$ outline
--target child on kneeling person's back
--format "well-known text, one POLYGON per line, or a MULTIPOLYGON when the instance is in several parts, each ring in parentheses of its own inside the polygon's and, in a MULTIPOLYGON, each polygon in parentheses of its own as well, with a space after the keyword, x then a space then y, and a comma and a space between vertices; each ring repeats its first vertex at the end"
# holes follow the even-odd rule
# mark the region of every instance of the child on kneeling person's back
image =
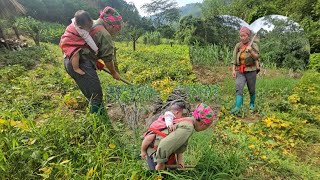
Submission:
POLYGON ((176 124, 176 130, 167 135, 166 137, 161 139, 160 142, 154 143, 157 148, 155 149, 148 148, 148 164, 150 169, 162 170, 166 169, 166 164, 171 160, 172 154, 177 156, 177 164, 184 168, 183 152, 184 153, 187 147, 189 139, 194 131, 195 130, 197 132, 205 130, 210 127, 212 123, 215 116, 214 112, 210 107, 203 103, 200 103, 197 107, 193 112, 191 117, 187 117, 178 119, 176 124), (155 162, 152 164, 151 160, 155 162))
POLYGON ((169 132, 173 132, 176 128, 176 126, 174 124, 174 119, 177 119, 182 118, 183 114, 183 110, 185 109, 185 105, 182 103, 178 102, 173 104, 170 106, 170 111, 167 111, 162 115, 155 121, 151 124, 148 130, 144 135, 144 138, 142 142, 141 149, 141 158, 144 159, 146 158, 147 154, 147 149, 154 140, 156 136, 156 135, 152 130, 152 129, 156 129, 160 131, 164 130, 164 129, 168 128, 169 132))

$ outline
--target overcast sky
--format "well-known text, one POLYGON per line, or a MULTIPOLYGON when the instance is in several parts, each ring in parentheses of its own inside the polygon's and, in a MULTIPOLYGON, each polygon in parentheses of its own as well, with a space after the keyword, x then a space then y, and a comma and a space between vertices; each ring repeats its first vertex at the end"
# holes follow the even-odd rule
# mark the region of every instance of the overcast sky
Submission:
MULTIPOLYGON (((149 3, 152 1, 150 0, 124 0, 128 2, 133 2, 138 9, 141 16, 146 16, 147 14, 145 13, 140 9, 143 4, 149 3)), ((175 0, 178 2, 178 6, 180 7, 185 5, 187 4, 199 2, 203 2, 203 0, 175 0)))

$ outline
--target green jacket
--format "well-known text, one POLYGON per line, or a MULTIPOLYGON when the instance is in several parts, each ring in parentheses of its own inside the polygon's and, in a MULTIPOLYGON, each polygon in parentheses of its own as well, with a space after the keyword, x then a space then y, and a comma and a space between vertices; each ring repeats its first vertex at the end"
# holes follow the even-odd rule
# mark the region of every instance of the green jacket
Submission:
MULTIPOLYGON (((183 121, 176 124, 177 127, 175 131, 171 132, 167 137, 163 138, 161 136, 157 135, 156 134, 156 138, 154 142, 154 146, 158 147, 158 149, 151 148, 151 147, 147 149, 147 154, 153 156, 154 156, 155 162, 159 162, 166 163, 169 157, 172 153, 182 153, 186 151, 188 143, 189 138, 190 138, 194 131, 194 126, 192 123, 183 121)), ((169 130, 165 129, 167 130, 161 131, 167 134, 169 130)))
MULTIPOLYGON (((101 59, 105 62, 109 62, 114 60, 113 54, 114 50, 114 43, 110 34, 105 28, 102 28, 102 29, 95 33, 92 37, 98 48, 98 53, 97 57, 101 59)), ((82 48, 82 49, 80 52, 80 59, 87 60, 94 60, 92 54, 93 56, 93 52, 88 48, 82 48)), ((93 26, 101 24, 103 24, 103 20, 99 19, 93 22, 93 26)))
MULTIPOLYGON (((253 58, 251 56, 249 52, 246 52, 246 60, 245 58, 246 65, 250 65, 246 67, 245 71, 256 71, 256 61, 259 61, 259 57, 258 60, 256 60, 253 58)), ((239 43, 237 43, 234 49, 233 54, 232 64, 239 66, 240 64, 240 57, 241 51, 240 53, 239 49, 242 44, 240 41, 239 43)), ((257 44, 256 43, 252 43, 252 47, 253 51, 255 51, 259 56, 259 48, 257 44)), ((237 67, 236 70, 238 71, 237 67)))

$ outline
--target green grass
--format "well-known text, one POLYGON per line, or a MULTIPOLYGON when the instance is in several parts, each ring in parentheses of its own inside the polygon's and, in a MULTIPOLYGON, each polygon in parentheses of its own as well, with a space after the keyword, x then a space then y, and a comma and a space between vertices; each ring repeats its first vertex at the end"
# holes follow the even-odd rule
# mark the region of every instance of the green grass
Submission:
MULTIPOLYGON (((262 113, 266 113, 266 111, 272 110, 272 111, 276 110, 277 106, 281 106, 282 100, 287 98, 293 92, 293 88, 298 84, 299 80, 290 78, 284 75, 280 76, 272 77, 263 77, 257 76, 256 93, 257 98, 256 102, 258 110, 262 113)), ((222 90, 224 97, 222 102, 229 110, 233 107, 235 99, 235 79, 227 77, 224 82, 222 86, 222 90)), ((244 87, 244 107, 248 110, 249 98, 249 94, 246 84, 244 87)))
MULTIPOLYGON (((313 72, 307 72, 301 81, 297 79, 293 79, 284 74, 276 75, 271 77, 259 76, 257 82, 257 101, 259 121, 252 124, 245 123, 228 113, 234 102, 235 84, 234 79, 228 78, 220 85, 201 85, 193 84, 181 85, 187 90, 190 102, 207 101, 213 104, 220 103, 222 109, 218 118, 219 122, 216 128, 211 128, 205 132, 195 133, 189 141, 189 147, 185 154, 186 164, 197 165, 193 171, 149 172, 145 170, 145 162, 138 158, 141 140, 134 136, 134 132, 127 127, 124 120, 112 123, 116 132, 112 131, 109 125, 105 122, 110 120, 104 116, 93 116, 88 113, 86 101, 74 82, 66 73, 63 66, 60 50, 54 45, 47 45, 48 56, 44 55, 38 64, 28 67, 18 64, 1 68, 0 101, 1 105, 0 110, 0 179, 91 179, 154 179, 159 176, 169 179, 319 179, 319 160, 316 143, 319 142, 319 126, 316 122, 317 108, 316 104, 318 96, 307 89, 310 79, 317 85, 318 76, 313 72), (295 93, 299 95, 304 91, 308 94, 310 105, 303 102, 296 104, 289 102, 288 97, 295 93), (267 127, 263 119, 273 117, 284 123, 290 123, 289 127, 275 128, 267 127), (272 149, 266 147, 274 141, 280 143, 272 149), (276 135, 281 136, 284 140, 275 140, 276 135), (283 154, 284 150, 288 150, 289 154, 283 154), (294 148, 289 144, 294 142, 294 148)), ((119 103, 119 99, 128 105, 137 100, 141 108, 148 108, 146 104, 157 94, 150 86, 125 86, 120 82, 114 81, 111 76, 103 72, 99 72, 106 99, 110 102, 119 103)), ((21 58, 13 53, 9 56, 17 62, 22 62, 21 58)), ((245 108, 248 107, 249 94, 245 89, 245 108)), ((130 56, 130 50, 123 49, 121 57, 130 56)), ((139 128, 137 133, 142 133, 139 128)))
POLYGON ((228 65, 231 63, 232 59, 232 51, 226 46, 221 46, 213 45, 201 47, 202 46, 195 45, 190 48, 190 56, 192 64, 197 65, 213 66, 220 65, 228 65))

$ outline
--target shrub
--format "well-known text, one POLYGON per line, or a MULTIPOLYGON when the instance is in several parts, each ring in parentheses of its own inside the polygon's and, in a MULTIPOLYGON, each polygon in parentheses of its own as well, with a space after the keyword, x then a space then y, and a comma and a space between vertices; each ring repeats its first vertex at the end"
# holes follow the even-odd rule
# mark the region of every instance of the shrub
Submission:
POLYGON ((144 44, 150 44, 157 45, 161 44, 161 34, 158 32, 148 32, 143 36, 143 40, 144 44))
POLYGON ((17 18, 16 21, 16 26, 26 34, 32 38, 38 46, 40 41, 44 42, 59 43, 61 35, 62 35, 65 29, 63 25, 56 23, 42 22, 34 19, 30 17, 25 17, 21 18, 17 18))
POLYGON ((210 66, 219 64, 223 64, 227 65, 230 64, 232 57, 232 52, 226 45, 222 46, 214 45, 202 46, 196 45, 190 47, 190 57, 192 64, 202 65, 206 65, 210 66))
POLYGON ((28 47, 21 50, 8 53, 4 53, 0 55, 0 63, 4 64, 5 65, 14 65, 18 64, 25 67, 30 69, 31 68, 41 61, 48 62, 53 61, 55 57, 55 55, 54 54, 50 52, 49 48, 46 46, 38 47, 32 46, 34 47, 28 47))
POLYGON ((320 95, 319 97, 320 91, 320 85, 319 87, 320 81, 320 73, 313 71, 306 71, 300 81, 299 85, 296 87, 294 91, 301 97, 301 101, 303 104, 312 105, 319 105, 320 103, 320 95))
POLYGON ((317 71, 318 72, 320 72, 320 53, 314 53, 316 54, 311 54, 310 57, 308 68, 311 69, 313 69, 317 71))

